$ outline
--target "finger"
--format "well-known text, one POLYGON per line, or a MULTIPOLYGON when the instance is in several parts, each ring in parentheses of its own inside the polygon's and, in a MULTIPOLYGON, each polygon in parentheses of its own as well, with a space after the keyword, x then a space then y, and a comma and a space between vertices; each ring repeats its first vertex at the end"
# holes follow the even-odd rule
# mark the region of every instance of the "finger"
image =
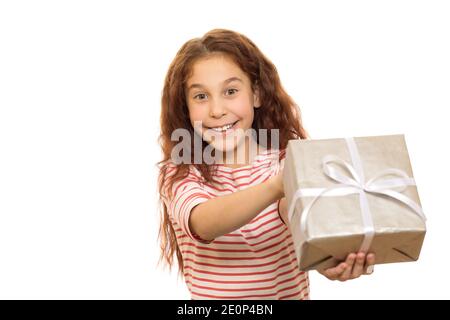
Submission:
POLYGON ((346 263, 342 262, 344 263, 341 263, 337 266, 333 268, 326 269, 324 272, 324 274, 328 279, 333 280, 337 280, 342 274, 347 267, 346 263))
POLYGON ((366 274, 370 274, 373 273, 374 269, 375 259, 375 254, 371 253, 369 253, 366 258, 365 272, 366 274))
POLYGON ((359 252, 357 255, 355 265, 354 263, 353 269, 351 274, 351 278, 357 278, 361 276, 364 272, 365 271, 364 268, 366 260, 366 254, 363 252, 359 252))
POLYGON ((346 261, 345 262, 347 265, 346 269, 344 271, 339 278, 339 280, 344 281, 349 279, 351 275, 351 272, 353 268, 354 262, 355 264, 356 254, 354 253, 350 253, 347 257, 346 261))
POLYGON ((329 268, 324 270, 323 273, 328 279, 332 280, 336 280, 338 275, 342 273, 341 270, 342 268, 342 272, 345 267, 345 265, 341 264, 333 268, 329 268))

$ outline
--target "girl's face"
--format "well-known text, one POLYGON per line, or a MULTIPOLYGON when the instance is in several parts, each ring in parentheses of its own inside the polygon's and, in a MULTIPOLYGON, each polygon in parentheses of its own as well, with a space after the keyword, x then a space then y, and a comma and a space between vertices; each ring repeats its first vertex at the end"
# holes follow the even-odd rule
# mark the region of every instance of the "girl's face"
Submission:
POLYGON ((253 92, 250 80, 246 74, 227 56, 218 54, 202 59, 193 64, 192 76, 187 80, 186 99, 191 123, 198 134, 214 148, 223 152, 232 151, 241 146, 246 130, 251 129, 254 116, 254 107, 260 107, 258 91, 253 92))

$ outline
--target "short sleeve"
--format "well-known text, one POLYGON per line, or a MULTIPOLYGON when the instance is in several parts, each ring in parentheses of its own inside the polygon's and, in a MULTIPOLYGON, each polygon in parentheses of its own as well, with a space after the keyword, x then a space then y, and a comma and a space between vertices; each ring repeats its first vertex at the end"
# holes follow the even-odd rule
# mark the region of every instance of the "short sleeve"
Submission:
MULTIPOLYGON (((280 153, 279 163, 278 167, 277 174, 284 169, 285 157, 286 153, 284 148, 280 153)), ((277 211, 281 221, 283 222, 283 224, 287 225, 285 221, 282 219, 280 209, 280 204, 283 198, 277 201, 277 211)), ((285 199, 284 201, 286 201, 285 199)))
POLYGON ((280 161, 280 170, 283 170, 284 168, 285 158, 282 158, 280 161))
POLYGON ((283 149, 279 151, 276 167, 274 174, 275 175, 279 173, 284 169, 285 155, 285 149, 283 149))
POLYGON ((200 179, 191 172, 187 177, 174 183, 172 187, 172 193, 170 197, 165 194, 163 198, 169 214, 171 221, 175 222, 181 229, 184 234, 188 235, 192 239, 204 243, 212 242, 201 239, 198 235, 191 232, 189 225, 189 219, 193 208, 198 205, 212 198, 204 188, 200 182, 200 179))

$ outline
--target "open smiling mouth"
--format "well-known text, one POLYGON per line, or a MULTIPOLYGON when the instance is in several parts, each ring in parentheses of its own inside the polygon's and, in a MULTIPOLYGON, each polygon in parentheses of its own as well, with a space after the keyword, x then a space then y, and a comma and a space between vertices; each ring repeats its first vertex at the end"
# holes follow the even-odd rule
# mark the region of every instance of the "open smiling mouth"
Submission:
POLYGON ((207 129, 213 130, 215 132, 221 133, 225 133, 231 129, 234 129, 235 127, 235 126, 239 120, 232 123, 219 127, 207 127, 207 129))

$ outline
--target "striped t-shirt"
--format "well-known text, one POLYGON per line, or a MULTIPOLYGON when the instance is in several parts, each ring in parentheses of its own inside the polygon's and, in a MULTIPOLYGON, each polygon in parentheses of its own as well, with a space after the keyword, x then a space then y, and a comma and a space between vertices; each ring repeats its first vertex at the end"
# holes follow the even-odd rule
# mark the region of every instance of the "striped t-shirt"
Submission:
POLYGON ((177 241, 182 253, 184 268, 184 278, 193 299, 309 299, 309 282, 307 273, 299 271, 291 235, 287 227, 280 218, 278 211, 278 202, 274 202, 262 211, 248 224, 230 233, 219 237, 207 244, 191 232, 188 226, 189 216, 195 206, 212 198, 232 193, 262 183, 279 172, 283 165, 284 151, 267 150, 257 154, 251 165, 235 168, 219 165, 214 179, 220 183, 203 183, 199 172, 192 166, 187 178, 176 182, 172 188, 172 198, 168 199, 163 196, 169 215, 177 236, 177 241))

